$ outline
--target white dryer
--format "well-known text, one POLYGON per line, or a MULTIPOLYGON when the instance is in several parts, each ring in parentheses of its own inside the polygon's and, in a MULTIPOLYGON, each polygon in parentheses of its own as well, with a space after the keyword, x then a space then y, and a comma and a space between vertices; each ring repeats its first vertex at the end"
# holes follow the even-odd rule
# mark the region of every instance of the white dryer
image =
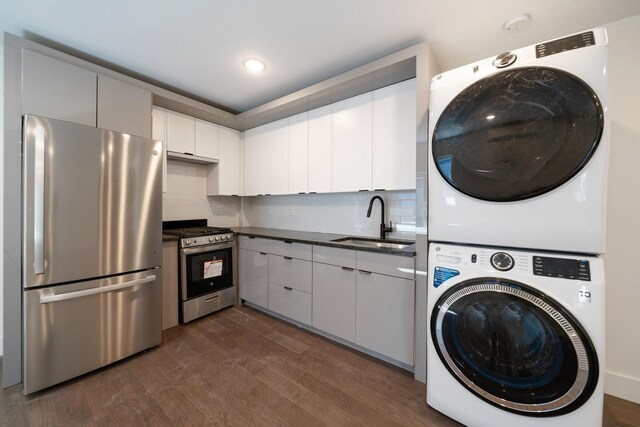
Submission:
POLYGON ((523 48, 452 70, 434 77, 431 84, 429 138, 429 240, 582 253, 605 253, 606 184, 609 140, 609 124, 607 110, 607 34, 603 28, 589 31, 523 48))
POLYGON ((603 409, 604 353, 604 269, 602 259, 596 257, 432 243, 429 249, 427 384, 427 401, 430 406, 465 425, 494 427, 529 426, 551 426, 584 427, 601 425, 603 409))

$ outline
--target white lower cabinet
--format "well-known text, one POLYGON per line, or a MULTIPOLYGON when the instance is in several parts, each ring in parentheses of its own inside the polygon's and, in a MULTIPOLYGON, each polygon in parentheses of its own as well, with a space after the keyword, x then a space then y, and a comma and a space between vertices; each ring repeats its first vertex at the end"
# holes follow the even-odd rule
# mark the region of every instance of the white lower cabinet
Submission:
POLYGON ((414 345, 414 281, 406 279, 368 272, 360 269, 357 276, 356 303, 356 338, 355 342, 359 345, 391 358, 409 365, 413 365, 414 345))
POLYGON ((312 298, 312 264, 310 261, 298 259, 288 256, 269 254, 269 309, 285 316, 306 324, 311 324, 312 298))
POLYGON ((269 282, 269 309, 277 313, 302 323, 310 325, 311 323, 312 294, 306 292, 300 291, 291 287, 269 282))
POLYGON ((269 293, 268 278, 268 256, 266 252, 259 252, 247 249, 239 248, 239 276, 240 298, 264 308, 268 308, 268 297, 269 293))
POLYGON ((271 239, 250 238, 242 236, 239 240, 239 252, 240 292, 241 298, 276 313, 319 330, 411 367, 414 362, 414 317, 415 301, 414 258, 371 252, 296 243, 271 239))
POLYGON ((356 273, 353 268, 324 264, 315 262, 313 266, 313 327, 354 343, 356 336, 356 273))

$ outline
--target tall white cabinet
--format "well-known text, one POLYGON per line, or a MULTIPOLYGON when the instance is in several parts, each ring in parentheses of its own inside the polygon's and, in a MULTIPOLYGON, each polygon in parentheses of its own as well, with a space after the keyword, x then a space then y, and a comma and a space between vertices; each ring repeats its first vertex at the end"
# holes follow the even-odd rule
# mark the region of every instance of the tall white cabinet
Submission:
POLYGON ((331 191, 332 168, 332 131, 331 124, 332 120, 331 111, 331 104, 327 106, 315 109, 308 112, 308 124, 307 128, 308 132, 308 192, 313 193, 327 193, 331 191))
POLYGON ((371 190, 372 184, 372 92, 364 94, 332 104, 332 192, 343 192, 365 190, 371 190))
POLYGON ((416 80, 412 79, 373 91, 373 189, 396 190, 413 189, 416 185, 416 164, 415 160, 416 148, 416 80))
POLYGON ((97 127, 104 128, 148 138, 152 137, 152 95, 149 91, 104 75, 98 75, 97 86, 97 127))

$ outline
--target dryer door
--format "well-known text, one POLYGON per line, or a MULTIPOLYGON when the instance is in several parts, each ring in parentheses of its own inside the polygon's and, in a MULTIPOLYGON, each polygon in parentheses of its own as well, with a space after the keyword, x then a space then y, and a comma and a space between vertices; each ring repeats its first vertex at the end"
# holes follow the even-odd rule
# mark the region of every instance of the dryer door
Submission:
POLYGON ((494 278, 480 278, 463 282, 453 287, 440 297, 431 317, 431 337, 442 362, 460 383, 483 400, 504 410, 530 416, 556 416, 576 410, 591 396, 598 379, 598 360, 594 347, 578 322, 556 302, 532 288, 517 282, 494 278))
POLYGON ((582 80, 562 70, 543 67, 523 67, 497 73, 476 82, 464 90, 450 102, 439 118, 433 133, 432 149, 435 165, 445 180, 460 192, 481 200, 505 202, 527 199, 546 193, 560 186, 578 173, 591 158, 601 138, 604 120, 602 106, 594 91, 582 80))

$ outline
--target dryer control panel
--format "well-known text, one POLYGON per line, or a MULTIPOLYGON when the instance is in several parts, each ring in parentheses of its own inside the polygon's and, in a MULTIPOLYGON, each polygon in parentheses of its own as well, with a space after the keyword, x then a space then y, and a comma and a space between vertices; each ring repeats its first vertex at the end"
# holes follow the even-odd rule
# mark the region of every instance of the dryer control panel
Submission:
POLYGON ((533 256, 533 271, 534 275, 559 278, 580 280, 585 281, 591 281, 589 261, 585 260, 558 258, 538 256, 533 256))

